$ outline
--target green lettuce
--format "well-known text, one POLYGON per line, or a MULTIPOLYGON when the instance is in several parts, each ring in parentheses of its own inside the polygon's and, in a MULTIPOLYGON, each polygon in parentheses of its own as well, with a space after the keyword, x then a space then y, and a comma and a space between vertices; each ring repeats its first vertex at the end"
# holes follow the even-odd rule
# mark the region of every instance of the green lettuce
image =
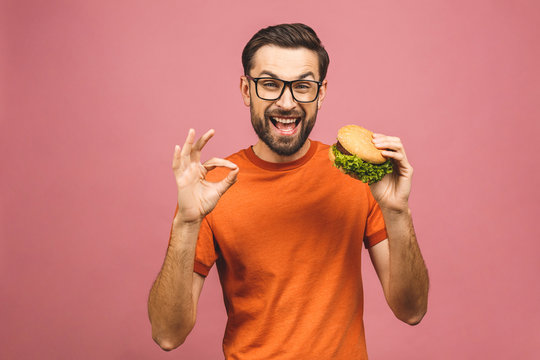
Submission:
POLYGON ((393 171, 392 163, 390 159, 381 164, 372 164, 364 161, 355 155, 347 155, 343 154, 333 145, 331 149, 335 157, 334 166, 342 169, 347 174, 353 175, 363 182, 365 183, 372 184, 379 181, 387 174, 393 171))

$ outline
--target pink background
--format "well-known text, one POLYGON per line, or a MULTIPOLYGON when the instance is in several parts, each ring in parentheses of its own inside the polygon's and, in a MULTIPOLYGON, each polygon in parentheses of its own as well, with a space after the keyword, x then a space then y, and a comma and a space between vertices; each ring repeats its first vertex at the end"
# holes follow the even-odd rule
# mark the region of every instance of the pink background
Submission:
POLYGON ((402 138, 415 173, 411 203, 418 237, 431 275, 429 312, 421 324, 411 328, 392 317, 367 256, 364 265, 368 351, 372 359, 534 359, 540 351, 539 226, 540 178, 538 148, 540 113, 540 4, 535 1, 237 1, 17 1, 2 1, 0 20, 2 31, 0 54, 2 188, 0 268, 1 284, 1 359, 220 359, 225 313, 215 269, 207 280, 202 294, 197 325, 184 346, 167 354, 152 342, 146 307, 147 294, 164 258, 177 192, 170 167, 174 145, 182 142, 190 126, 200 133, 212 127, 217 133, 203 155, 223 157, 256 141, 246 109, 238 91, 242 47, 260 27, 285 22, 305 22, 315 28, 331 56, 328 94, 312 138, 332 143, 339 127, 352 122, 402 138))

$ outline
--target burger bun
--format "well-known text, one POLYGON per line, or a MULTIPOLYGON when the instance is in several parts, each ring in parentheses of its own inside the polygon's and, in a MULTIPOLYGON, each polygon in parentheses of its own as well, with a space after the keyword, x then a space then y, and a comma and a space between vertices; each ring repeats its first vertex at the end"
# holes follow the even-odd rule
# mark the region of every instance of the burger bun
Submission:
MULTIPOLYGON (((373 133, 370 131, 358 125, 348 125, 339 129, 338 132, 337 138, 339 142, 345 150, 367 162, 374 164, 383 164, 387 159, 382 155, 381 150, 376 148, 372 141, 373 137, 373 133)), ((330 157, 332 161, 334 157, 330 150, 331 155, 330 157)))

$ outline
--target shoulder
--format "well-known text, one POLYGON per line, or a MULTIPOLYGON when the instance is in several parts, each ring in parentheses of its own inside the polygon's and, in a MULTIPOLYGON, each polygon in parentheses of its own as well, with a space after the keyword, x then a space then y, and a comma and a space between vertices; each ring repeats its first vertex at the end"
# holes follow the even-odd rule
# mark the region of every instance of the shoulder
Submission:
POLYGON ((242 163, 248 161, 248 159, 246 155, 246 149, 242 149, 224 158, 226 159, 233 162, 238 162, 242 163))
POLYGON ((316 147, 315 153, 308 163, 308 164, 312 165, 311 168, 316 168, 321 171, 326 172, 330 175, 333 176, 337 175, 334 170, 339 170, 333 166, 333 162, 329 159, 329 151, 330 145, 317 141, 312 140, 312 141, 316 147))
POLYGON ((316 152, 314 156, 316 158, 328 159, 329 161, 328 152, 329 154, 329 149, 331 145, 326 144, 318 141, 314 141, 317 146, 317 148, 316 152))

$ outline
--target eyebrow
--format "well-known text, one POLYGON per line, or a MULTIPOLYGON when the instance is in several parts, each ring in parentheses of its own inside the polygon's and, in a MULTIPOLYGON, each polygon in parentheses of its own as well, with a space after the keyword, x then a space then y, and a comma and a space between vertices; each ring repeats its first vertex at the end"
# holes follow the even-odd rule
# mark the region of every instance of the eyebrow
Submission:
MULTIPOLYGON (((314 73, 310 71, 300 75, 297 80, 305 79, 306 78, 310 76, 314 79, 315 79, 314 73)), ((264 75, 268 75, 271 77, 279 79, 279 77, 275 74, 270 71, 266 70, 263 70, 259 75, 259 76, 264 75)))

